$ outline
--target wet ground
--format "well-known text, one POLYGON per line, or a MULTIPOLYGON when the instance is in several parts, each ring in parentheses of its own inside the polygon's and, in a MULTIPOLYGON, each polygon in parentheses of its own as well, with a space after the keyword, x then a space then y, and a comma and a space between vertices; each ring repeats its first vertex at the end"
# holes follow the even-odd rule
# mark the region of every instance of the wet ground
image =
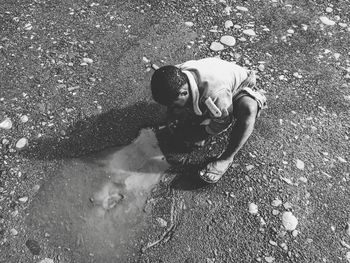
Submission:
POLYGON ((1 144, 0 213, 0 262, 59 262, 349 262, 350 258, 349 122, 350 70, 350 8, 347 1, 150 1, 4 1, 0 3, 0 134, 1 144), (160 147, 170 163, 185 161, 187 165, 166 170, 167 165, 164 160, 152 157, 162 155, 152 130, 140 130, 164 124, 164 110, 152 102, 149 89, 152 62, 158 65, 172 64, 207 56, 217 56, 258 71, 260 87, 267 91, 269 108, 261 114, 252 137, 236 158, 233 166, 218 184, 211 186, 200 183, 195 173, 215 152, 226 146, 227 136, 210 139, 204 148, 189 152, 175 152, 167 138, 157 133, 160 147), (292 231, 283 226, 283 213, 290 211, 299 220, 296 229, 292 231), (232 47, 225 45, 214 51, 210 47, 213 42, 219 42, 222 35, 235 36, 236 44, 232 47), (23 149, 17 142, 23 137, 29 142, 23 149), (149 144, 156 146, 149 152, 134 149, 148 149, 149 144))

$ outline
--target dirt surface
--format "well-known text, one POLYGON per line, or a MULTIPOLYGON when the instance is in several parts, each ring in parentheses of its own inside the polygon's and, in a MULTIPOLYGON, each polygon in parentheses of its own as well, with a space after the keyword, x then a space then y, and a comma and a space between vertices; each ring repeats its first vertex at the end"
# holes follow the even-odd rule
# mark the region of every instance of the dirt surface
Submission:
POLYGON ((350 141, 350 49, 350 7, 348 1, 256 1, 214 1, 122 1, 56 0, 15 1, 3 0, 0 4, 0 160, 0 262, 124 262, 350 262, 350 141), (76 212, 106 177, 102 166, 96 165, 92 156, 104 157, 117 146, 129 145, 143 127, 155 127, 164 122, 164 109, 152 102, 149 87, 152 62, 160 66, 208 56, 217 56, 258 71, 260 87, 267 91, 268 107, 258 119, 254 133, 236 158, 232 167, 216 185, 207 185, 197 180, 196 171, 227 143, 227 134, 211 139, 204 148, 188 152, 176 152, 160 132, 159 141, 169 161, 186 161, 186 165, 171 169, 152 191, 145 192, 146 203, 135 215, 135 221, 123 222, 122 217, 118 222, 107 227, 127 234, 119 238, 96 236, 96 248, 89 248, 84 241, 84 234, 76 236, 78 215, 68 212, 77 205, 76 212), (234 36, 236 43, 231 47, 224 45, 219 52, 209 48, 224 35, 234 36), (288 230, 283 219, 288 210, 299 223, 288 230), (107 240, 112 242, 108 248, 101 245, 107 240), (121 246, 112 247, 123 240, 126 250, 121 246))

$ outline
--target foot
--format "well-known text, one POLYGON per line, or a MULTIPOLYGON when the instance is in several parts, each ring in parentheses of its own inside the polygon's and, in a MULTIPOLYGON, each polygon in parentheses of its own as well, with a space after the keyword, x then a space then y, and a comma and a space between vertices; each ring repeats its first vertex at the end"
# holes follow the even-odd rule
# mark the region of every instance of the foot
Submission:
POLYGON ((203 169, 199 172, 199 175, 201 179, 208 183, 216 183, 226 172, 231 165, 232 161, 230 160, 219 160, 210 163, 203 169))

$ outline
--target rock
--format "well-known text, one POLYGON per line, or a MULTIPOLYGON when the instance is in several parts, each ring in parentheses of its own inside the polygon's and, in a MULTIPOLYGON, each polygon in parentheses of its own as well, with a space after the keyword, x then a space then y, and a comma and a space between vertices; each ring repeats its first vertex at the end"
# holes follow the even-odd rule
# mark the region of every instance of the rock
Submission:
POLYGON ((296 167, 301 170, 304 170, 305 165, 304 162, 298 159, 296 161, 296 167))
POLYGON ((32 189, 35 193, 39 191, 40 187, 40 185, 34 185, 34 187, 32 189))
POLYGON ((247 165, 246 168, 247 171, 249 171, 253 169, 254 167, 254 165, 247 165))
POLYGON ((21 203, 26 203, 27 202, 29 198, 26 196, 24 197, 22 197, 18 199, 21 203))
POLYGON ((28 145, 28 139, 26 138, 21 138, 21 139, 17 141, 16 146, 17 149, 20 150, 24 148, 28 145))
POLYGON ((42 260, 37 263, 54 263, 54 261, 53 260, 49 258, 46 258, 42 260))
POLYGON ((187 21, 189 22, 185 22, 185 24, 187 27, 191 27, 195 24, 193 22, 187 21))
POLYGON ((211 50, 216 52, 224 50, 224 46, 219 42, 215 41, 211 43, 210 48, 211 50))
POLYGON ((339 53, 334 53, 333 55, 336 60, 338 60, 340 58, 341 54, 339 53))
POLYGON ((297 230, 293 230, 292 232, 292 236, 295 237, 299 234, 299 231, 297 230))
POLYGON ((227 20, 225 23, 225 27, 226 29, 230 28, 234 26, 233 22, 231 20, 227 20))
POLYGON ((0 128, 2 129, 9 130, 11 129, 13 125, 11 119, 9 118, 7 118, 0 123, 0 128))
POLYGON ((29 239, 30 240, 27 240, 25 244, 26 244, 27 247, 33 255, 39 255, 41 250, 39 243, 37 241, 29 239))
POLYGON ((27 30, 31 30, 32 28, 32 24, 31 23, 27 23, 26 25, 25 23, 24 29, 27 30))
POLYGON ((236 29, 241 29, 243 27, 237 24, 235 24, 234 27, 236 29))
POLYGON ((248 8, 241 6, 236 6, 236 9, 243 12, 248 12, 248 8))
POLYGON ((294 30, 292 29, 288 29, 287 32, 289 34, 294 34, 294 30))
POLYGON ((273 209, 272 212, 273 216, 274 214, 275 216, 279 214, 279 210, 273 209))
POLYGON ((347 162, 344 158, 340 157, 337 157, 337 158, 340 162, 345 163, 347 162))
POLYGON ((272 206, 277 207, 281 205, 282 203, 283 202, 279 199, 274 199, 276 200, 273 200, 271 204, 272 206))
POLYGON ((350 262, 350 251, 347 252, 345 257, 348 262, 350 262))
POLYGON ((258 207, 257 205, 253 203, 249 203, 248 207, 249 209, 249 213, 252 214, 257 214, 258 212, 258 207))
POLYGON ((324 16, 323 16, 319 17, 319 18, 323 24, 331 26, 335 25, 335 22, 324 16))
POLYGON ((331 7, 327 7, 325 11, 328 13, 334 12, 333 11, 333 9, 331 7))
POLYGON ((19 235, 18 234, 18 231, 16 229, 12 228, 10 231, 11 234, 15 236, 19 235))
POLYGON ((291 213, 293 212, 284 212, 282 215, 282 223, 286 230, 292 231, 296 229, 298 222, 297 218, 291 213))
POLYGON ((250 36, 256 36, 256 35, 255 31, 251 29, 246 29, 248 30, 243 30, 243 34, 250 36))
POLYGON ((90 58, 83 58, 83 63, 85 63, 89 64, 93 63, 93 60, 90 58))
POLYGON ((345 23, 340 22, 339 25, 340 27, 345 28, 347 27, 347 24, 345 23))
POLYGON ((29 119, 27 115, 23 115, 20 117, 20 121, 23 123, 29 122, 28 121, 29 119))
POLYGON ((271 263, 275 261, 275 258, 270 256, 268 257, 266 257, 264 258, 266 262, 271 263))
POLYGON ((5 145, 3 146, 8 145, 10 144, 10 141, 7 139, 6 138, 2 139, 1 143, 2 141, 2 145, 5 145))
POLYGON ((300 181, 304 183, 308 183, 306 182, 308 181, 306 177, 300 177, 299 180, 300 181))
POLYGON ((350 238, 350 222, 348 222, 345 228, 346 235, 347 234, 350 238))
POLYGON ((236 42, 235 38, 233 36, 225 35, 226 36, 222 36, 220 39, 220 42, 225 45, 230 46, 234 46, 236 42))
POLYGON ((166 227, 167 225, 167 221, 166 221, 162 218, 158 217, 156 220, 158 223, 160 227, 166 227))
POLYGON ((265 70, 265 65, 264 64, 260 64, 258 67, 258 70, 262 72, 263 71, 265 70))

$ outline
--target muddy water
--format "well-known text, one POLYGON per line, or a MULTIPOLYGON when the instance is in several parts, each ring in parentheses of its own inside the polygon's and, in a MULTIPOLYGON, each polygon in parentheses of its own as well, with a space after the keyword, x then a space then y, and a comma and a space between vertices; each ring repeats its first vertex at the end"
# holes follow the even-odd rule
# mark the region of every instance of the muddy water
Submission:
POLYGON ((54 245, 66 248, 73 252, 76 262, 118 262, 130 256, 140 248, 138 243, 140 232, 145 226, 144 219, 143 207, 151 190, 159 181, 161 176, 169 166, 165 160, 158 146, 157 140, 153 131, 149 129, 145 129, 140 132, 139 137, 129 145, 125 147, 111 150, 98 155, 82 159, 77 159, 64 161, 61 171, 42 187, 32 205, 28 219, 32 225, 49 235, 50 242, 54 245))

